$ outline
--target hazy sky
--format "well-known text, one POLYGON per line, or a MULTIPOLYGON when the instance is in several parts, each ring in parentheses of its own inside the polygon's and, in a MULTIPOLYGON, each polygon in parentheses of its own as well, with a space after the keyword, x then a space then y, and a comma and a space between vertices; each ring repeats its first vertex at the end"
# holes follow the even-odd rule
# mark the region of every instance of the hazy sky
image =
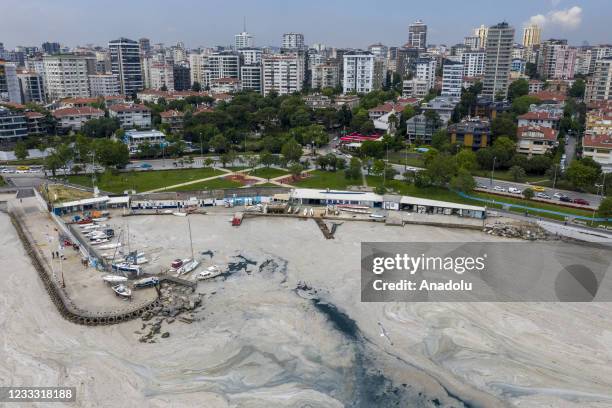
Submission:
POLYGON ((400 45, 406 42, 408 24, 420 18, 429 26, 428 42, 451 45, 459 42, 480 24, 492 25, 504 19, 516 28, 518 42, 523 25, 530 20, 543 25, 545 38, 566 38, 573 44, 579 45, 586 41, 592 44, 612 42, 610 18, 612 14, 612 0, 389 0, 382 2, 370 0, 316 0, 302 1, 272 0, 236 0, 225 2, 200 0, 0 0, 0 40, 8 49, 20 45, 39 45, 45 41, 56 41, 69 46, 89 44, 105 45, 109 40, 123 36, 134 39, 149 37, 152 43, 162 42, 170 45, 181 40, 189 47, 233 44, 233 35, 241 31, 243 16, 247 18, 247 30, 254 35, 256 46, 279 45, 282 33, 292 31, 304 33, 307 44, 319 42, 332 46, 362 48, 379 41, 387 45, 400 45))

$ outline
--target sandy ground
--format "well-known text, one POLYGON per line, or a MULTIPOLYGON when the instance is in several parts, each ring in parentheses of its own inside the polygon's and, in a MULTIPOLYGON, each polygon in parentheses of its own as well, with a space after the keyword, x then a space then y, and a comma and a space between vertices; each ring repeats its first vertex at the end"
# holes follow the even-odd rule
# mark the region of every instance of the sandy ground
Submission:
MULTIPOLYGON (((51 304, 24 253, 6 215, 0 214, 0 247, 0 276, 5 283, 0 288, 0 378, 13 385, 78 386, 79 406, 122 406, 126 400, 132 406, 281 407, 461 406, 604 407, 612 405, 612 304, 360 303, 359 258, 360 241, 440 241, 476 241, 493 239, 479 232, 415 226, 400 228, 367 223, 346 223, 339 227, 335 240, 326 241, 313 221, 249 219, 239 228, 231 228, 228 216, 190 216, 195 251, 205 264, 243 261, 237 254, 253 262, 230 276, 199 284, 198 291, 204 294, 204 305, 191 325, 175 322, 163 326, 172 335, 153 344, 138 343, 139 320, 109 327, 82 327, 64 321, 51 304), (325 303, 316 303, 297 295, 294 290, 297 281, 308 281, 325 303), (213 258, 200 254, 212 250, 213 258)), ((181 217, 129 217, 132 246, 155 256, 161 264, 190 254, 186 220, 181 217)))

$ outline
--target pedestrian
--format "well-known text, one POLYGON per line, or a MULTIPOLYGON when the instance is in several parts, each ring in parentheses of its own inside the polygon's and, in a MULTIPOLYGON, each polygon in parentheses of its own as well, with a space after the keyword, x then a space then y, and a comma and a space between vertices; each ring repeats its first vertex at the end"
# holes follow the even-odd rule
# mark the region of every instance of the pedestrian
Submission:
POLYGON ((55 253, 56 252, 52 251, 52 259, 55 259, 55 253))

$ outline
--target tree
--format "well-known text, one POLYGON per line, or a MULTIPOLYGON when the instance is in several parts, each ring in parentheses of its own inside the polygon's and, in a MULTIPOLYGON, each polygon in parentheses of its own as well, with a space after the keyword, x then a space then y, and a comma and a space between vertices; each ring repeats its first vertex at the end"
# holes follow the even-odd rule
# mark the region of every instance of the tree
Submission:
POLYGON ((428 163, 426 172, 433 185, 442 186, 446 185, 457 172, 457 167, 455 162, 448 154, 440 154, 428 163))
POLYGON ((61 168, 62 166, 62 162, 59 156, 56 152, 54 152, 50 154, 45 158, 45 167, 46 169, 51 171, 51 172, 54 178, 56 175, 57 170, 61 168))
POLYGON ((524 181, 526 174, 525 169, 519 166, 515 165, 509 169, 509 172, 514 182, 520 182, 524 181))
POLYGON ((537 71, 537 66, 535 63, 527 62, 525 68, 525 74, 529 76, 531 80, 532 79, 538 79, 539 75, 537 71))
POLYGON ((281 153, 285 159, 289 162, 299 162, 302 155, 302 146, 295 141, 295 139, 291 139, 283 145, 281 149, 281 153))
POLYGON ((26 143, 20 140, 16 144, 14 148, 14 153, 16 158, 21 161, 26 159, 27 158, 29 154, 26 143))
POLYGON ((448 151, 450 147, 450 140, 446 129, 441 129, 433 133, 431 145, 439 151, 448 151))
POLYGON ((522 194, 525 199, 532 199, 534 196, 535 195, 533 189, 529 188, 527 188, 523 190, 522 194))
POLYGON ((268 168, 274 164, 275 164, 275 156, 273 155, 268 151, 264 151, 260 154, 259 159, 260 163, 266 167, 267 168, 268 168))
POLYGON ((451 188, 457 190, 465 192, 469 192, 473 190, 476 186, 476 182, 470 172, 466 169, 460 168, 457 175, 451 178, 450 184, 451 188))
POLYGON ((514 81, 509 85, 508 90, 508 100, 512 102, 517 98, 526 95, 528 95, 529 91, 529 82, 525 79, 519 79, 514 81))
POLYGON ((376 176, 382 176, 385 170, 386 164, 384 160, 380 159, 374 161, 372 168, 371 173, 376 176))
POLYGON ((222 164, 223 168, 225 168, 228 163, 233 163, 236 158, 236 153, 232 150, 230 150, 220 156, 220 160, 222 164))
POLYGON ((96 158, 98 162, 107 167, 124 168, 129 162, 129 151, 127 145, 122 142, 108 139, 96 139, 91 148, 96 152, 96 158))
POLYGON ((120 128, 118 119, 114 118, 101 117, 97 119, 92 119, 84 123, 82 129, 83 134, 91 138, 107 138, 111 136, 120 128))
POLYGON ((598 213, 601 217, 606 218, 612 218, 612 197, 606 197, 601 201, 598 209, 598 213))
POLYGON ((373 141, 367 140, 369 141, 364 141, 359 149, 359 155, 363 158, 367 157, 371 157, 376 159, 384 157, 384 148, 383 144, 378 141, 373 141))
POLYGON ((195 92, 200 92, 202 90, 200 82, 194 81, 192 85, 191 90, 195 92))
POLYGON ((212 138, 210 142, 210 146, 218 153, 223 153, 227 151, 228 145, 227 139, 226 139, 224 135, 219 133, 220 134, 217 134, 212 138))
POLYGON ((517 127, 514 119, 510 113, 504 113, 499 115, 492 121, 491 126, 492 135, 495 137, 498 136, 506 136, 514 138, 516 137, 516 133, 517 127))
POLYGON ((321 170, 326 170, 327 167, 329 163, 328 160, 327 156, 318 156, 315 162, 316 162, 316 165, 320 167, 321 170))
POLYGON ((477 161, 477 157, 475 153, 471 150, 467 149, 461 149, 455 157, 457 164, 460 169, 464 169, 470 171, 475 170, 478 164, 477 161))
POLYGON ((585 81, 582 79, 576 79, 574 83, 572 85, 568 90, 568 95, 571 97, 581 99, 584 97, 585 93, 585 81))
POLYGON ((212 158, 208 157, 207 157, 204 162, 204 164, 206 167, 210 167, 214 164, 214 160, 212 158))
POLYGON ((349 166, 345 171, 345 178, 349 179, 350 180, 357 180, 361 179, 362 175, 361 169, 362 165, 360 160, 355 157, 352 157, 350 161, 349 166))
POLYGON ((292 177, 295 181, 301 174, 304 169, 304 167, 299 163, 294 163, 290 166, 289 167, 289 171, 292 176, 292 177))
POLYGON ((83 171, 83 167, 80 165, 76 164, 72 166, 72 173, 76 175, 77 175, 83 171))
POLYGON ((492 148, 491 148, 494 155, 497 159, 496 162, 500 167, 504 167, 508 166, 515 154, 516 148, 515 142, 508 137, 498 137, 493 144, 492 148))
POLYGON ((566 171, 566 178, 576 187, 582 189, 588 189, 594 186, 595 182, 598 180, 601 170, 596 167, 592 166, 587 162, 585 164, 585 159, 580 160, 573 160, 566 171))
POLYGON ((527 113, 529 109, 532 104, 539 104, 540 100, 535 97, 527 95, 523 95, 514 99, 512 103, 512 111, 517 115, 521 115, 527 113))

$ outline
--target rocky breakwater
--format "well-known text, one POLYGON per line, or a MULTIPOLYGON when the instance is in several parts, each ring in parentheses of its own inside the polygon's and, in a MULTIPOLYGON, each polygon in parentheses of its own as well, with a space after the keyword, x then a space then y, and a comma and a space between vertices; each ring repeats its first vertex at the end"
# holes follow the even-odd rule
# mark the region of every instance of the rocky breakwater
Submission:
POLYGON ((520 239, 533 241, 537 240, 552 241, 562 239, 559 235, 549 233, 549 232, 537 225, 532 223, 497 223, 486 225, 483 230, 486 234, 502 237, 520 239))
POLYGON ((167 327, 176 321, 191 324, 194 320, 194 312, 202 306, 202 295, 196 293, 193 288, 172 284, 167 284, 160 288, 160 296, 158 305, 145 313, 141 316, 143 323, 142 328, 134 333, 141 335, 139 341, 145 343, 154 343, 160 338, 166 338, 170 336, 170 332, 166 330, 161 330, 163 326, 167 327))

